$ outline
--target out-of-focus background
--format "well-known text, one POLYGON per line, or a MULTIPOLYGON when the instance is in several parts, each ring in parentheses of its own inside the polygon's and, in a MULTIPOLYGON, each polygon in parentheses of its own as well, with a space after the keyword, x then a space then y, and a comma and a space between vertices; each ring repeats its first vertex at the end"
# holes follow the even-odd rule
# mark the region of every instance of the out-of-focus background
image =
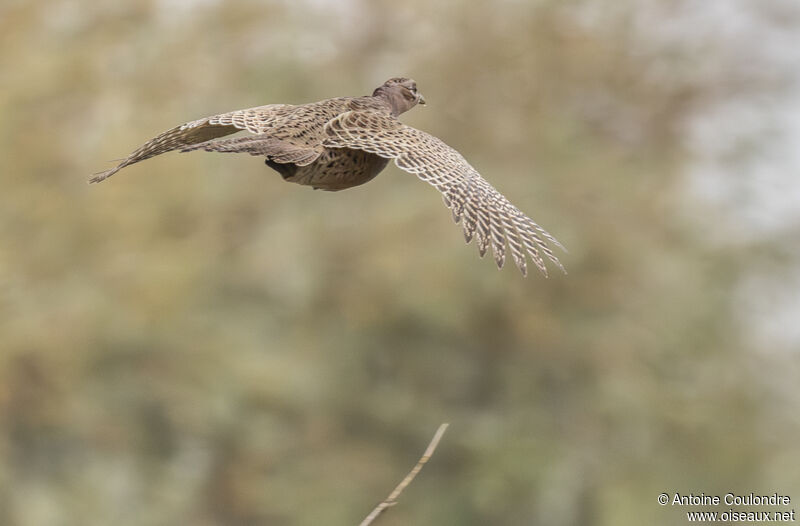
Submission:
POLYGON ((780 493, 800 504, 800 293, 800 8, 794 0, 736 1, 398 1, 351 0, 94 2, 87 0, 3 1, 0 13, 0 525, 242 525, 357 524, 412 466, 440 421, 452 424, 435 457, 381 524, 502 524, 593 525, 683 524, 685 509, 656 504, 658 493, 780 493), (163 130, 206 115, 268 103, 302 103, 335 96, 367 94, 392 75, 414 77, 429 103, 402 118, 456 146, 499 190, 567 245, 567 275, 521 277, 513 266, 499 272, 462 238, 435 190, 393 167, 366 186, 331 194, 287 183, 255 157, 200 153, 165 155, 127 169, 101 185, 86 186, 86 178, 163 130))

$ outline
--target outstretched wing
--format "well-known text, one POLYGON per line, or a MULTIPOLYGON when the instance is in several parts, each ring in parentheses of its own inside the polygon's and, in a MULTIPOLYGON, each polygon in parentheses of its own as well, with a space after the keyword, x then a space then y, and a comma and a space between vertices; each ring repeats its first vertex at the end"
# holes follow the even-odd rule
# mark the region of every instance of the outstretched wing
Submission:
POLYGON ((482 257, 490 244, 498 267, 503 267, 507 240, 513 260, 524 276, 527 272, 526 253, 543 274, 548 275, 542 254, 563 271, 563 267, 547 242, 564 249, 557 240, 519 210, 491 185, 455 150, 434 136, 403 124, 392 116, 375 112, 351 111, 342 114, 330 121, 325 128, 326 134, 323 145, 329 147, 358 149, 373 153, 385 158, 393 159, 397 166, 437 188, 441 193, 456 222, 461 222, 467 243, 476 236, 479 252, 482 257))
MULTIPOLYGON (((262 143, 258 146, 253 142, 235 139, 209 142, 216 138, 242 131, 268 138, 287 142, 289 150, 298 149, 303 150, 301 162, 312 162, 314 152, 324 136, 324 126, 330 119, 347 110, 354 99, 342 97, 301 105, 275 104, 234 111, 189 122, 171 129, 150 140, 133 152, 112 169, 97 174, 90 179, 90 183, 100 182, 127 166, 173 150, 204 149, 208 151, 240 151, 250 153, 259 148, 270 147, 269 143, 262 143), (237 145, 243 149, 236 150, 237 145)), ((294 150, 287 158, 300 154, 294 150)))
POLYGON ((269 129, 272 123, 290 110, 293 106, 285 105, 268 105, 213 116, 186 123, 166 131, 148 141, 125 158, 114 168, 97 174, 90 179, 89 183, 97 183, 113 175, 122 168, 164 153, 208 141, 215 138, 235 133, 242 130, 246 130, 252 133, 262 133, 269 129))

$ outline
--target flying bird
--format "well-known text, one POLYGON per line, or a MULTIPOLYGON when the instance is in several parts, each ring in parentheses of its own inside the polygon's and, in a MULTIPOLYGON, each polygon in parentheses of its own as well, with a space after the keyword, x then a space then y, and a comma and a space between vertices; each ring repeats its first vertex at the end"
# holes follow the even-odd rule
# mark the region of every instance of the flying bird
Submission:
POLYGON ((467 244, 475 237, 481 258, 491 248, 498 267, 502 269, 506 256, 506 244, 515 263, 524 276, 527 272, 526 254, 546 277, 545 257, 563 271, 563 267, 547 242, 564 250, 556 239, 523 213, 481 176, 460 153, 432 135, 404 124, 396 117, 425 101, 412 78, 391 78, 375 89, 371 96, 334 98, 301 105, 274 104, 229 112, 192 121, 173 128, 148 141, 111 169, 94 175, 89 183, 103 181, 127 166, 173 150, 244 153, 265 158, 266 165, 278 172, 284 180, 328 191, 337 191, 364 184, 379 174, 391 159, 401 169, 416 176, 439 190, 456 223, 461 223, 467 244), (242 137, 218 139, 240 131, 250 132, 242 137))

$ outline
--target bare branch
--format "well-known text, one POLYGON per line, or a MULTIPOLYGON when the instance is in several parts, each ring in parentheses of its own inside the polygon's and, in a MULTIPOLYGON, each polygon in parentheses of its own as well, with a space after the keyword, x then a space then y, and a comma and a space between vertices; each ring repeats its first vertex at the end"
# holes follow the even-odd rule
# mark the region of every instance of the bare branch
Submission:
POLYGON ((413 480, 432 456, 449 424, 444 422, 439 427, 422 456, 414 467, 389 495, 388 497, 375 507, 369 515, 361 522, 360 526, 368 526, 386 509, 396 504, 400 495, 404 490, 413 480))

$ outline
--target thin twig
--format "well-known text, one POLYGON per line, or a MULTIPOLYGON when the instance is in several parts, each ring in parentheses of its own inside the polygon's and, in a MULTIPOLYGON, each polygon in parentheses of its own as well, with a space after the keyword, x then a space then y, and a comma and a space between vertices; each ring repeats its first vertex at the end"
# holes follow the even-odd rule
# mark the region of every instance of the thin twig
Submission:
POLYGON ((386 499, 376 506, 368 516, 361 522, 360 526, 368 526, 386 509, 396 504, 400 495, 404 490, 413 480, 427 462, 432 456, 449 424, 445 423, 440 425, 424 453, 415 466, 397 486, 386 499))

